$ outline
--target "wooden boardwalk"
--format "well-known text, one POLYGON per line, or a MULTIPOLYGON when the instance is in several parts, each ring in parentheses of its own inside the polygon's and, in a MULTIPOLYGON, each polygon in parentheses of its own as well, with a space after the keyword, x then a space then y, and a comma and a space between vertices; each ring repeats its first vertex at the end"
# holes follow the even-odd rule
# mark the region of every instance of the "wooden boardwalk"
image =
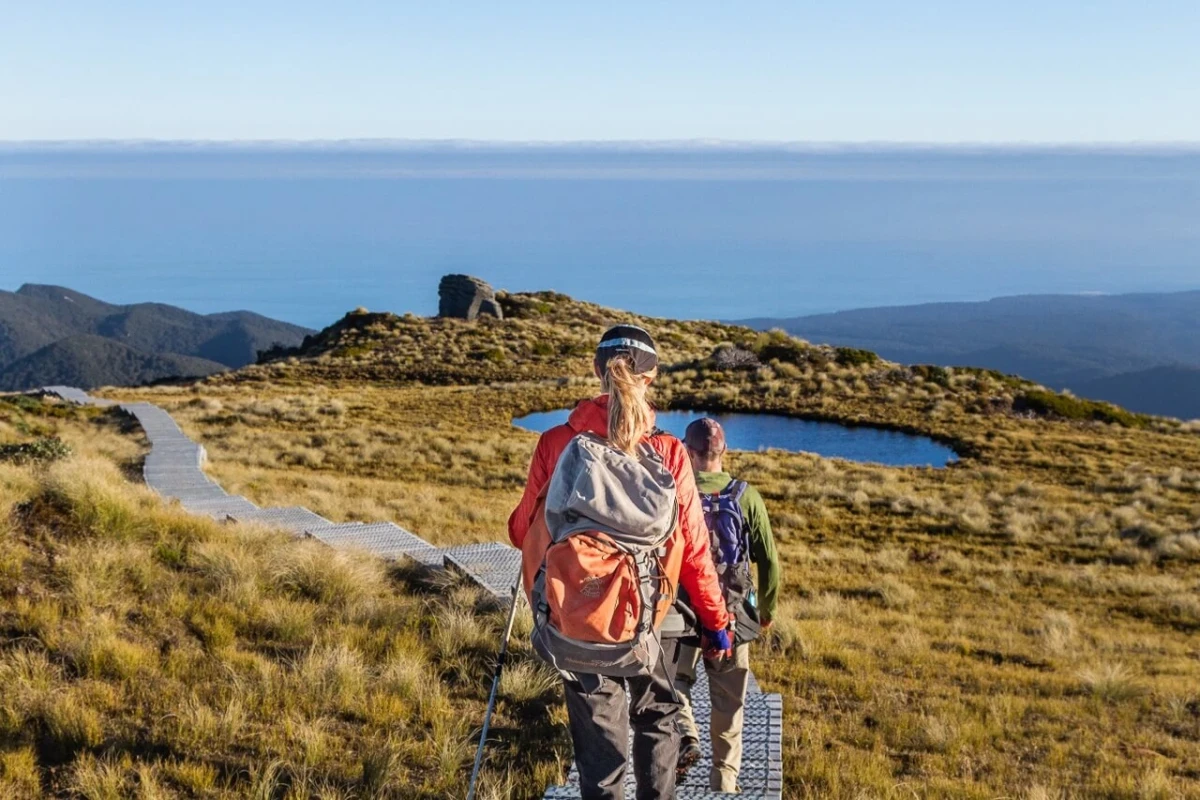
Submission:
MULTIPOLYGON (((501 600, 508 599, 520 573, 520 552, 506 543, 494 542, 439 548, 391 522, 369 523, 335 523, 301 506, 261 508, 242 496, 230 495, 203 471, 206 454, 203 446, 189 439, 166 411, 150 403, 128 403, 119 406, 139 422, 152 446, 143 466, 145 484, 165 499, 177 501, 187 511, 225 521, 259 522, 320 540, 332 547, 355 547, 389 559, 409 558, 428 567, 451 569, 464 575, 501 600)), ((762 693, 753 677, 746 701, 743 758, 740 777, 741 797, 768 800, 782 797, 782 703, 779 695, 762 693)), ((693 706, 702 737, 703 756, 676 791, 678 800, 703 800, 730 796, 708 790, 708 778, 711 761, 708 738, 709 708, 707 686, 702 668, 693 691, 693 706)), ((106 407, 119 404, 102 398, 94 398, 76 387, 46 386, 40 391, 73 403, 106 407)), ((549 800, 580 798, 577 773, 573 767, 566 785, 549 788, 544 796, 549 800)), ((627 781, 627 796, 633 797, 632 768, 627 781)))

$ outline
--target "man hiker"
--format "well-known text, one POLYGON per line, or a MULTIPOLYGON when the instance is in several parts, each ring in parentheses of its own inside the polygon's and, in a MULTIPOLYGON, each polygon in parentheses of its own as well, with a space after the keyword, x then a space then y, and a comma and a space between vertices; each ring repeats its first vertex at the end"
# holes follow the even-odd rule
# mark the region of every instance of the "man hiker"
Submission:
MULTIPOLYGON (((709 787, 716 792, 736 792, 742 754, 743 713, 749 675, 749 646, 758 633, 771 627, 775 613, 780 576, 780 566, 769 519, 762 497, 754 488, 723 471, 723 458, 726 448, 724 432, 718 421, 704 417, 689 424, 684 439, 710 531, 713 556, 734 627, 734 656, 721 660, 703 659, 709 685, 711 704, 711 736, 713 761, 709 787), (750 562, 757 566, 758 587, 756 592, 750 573, 750 562)), ((684 638, 675 652, 676 662, 675 685, 683 706, 677 720, 681 735, 679 767, 681 775, 700 758, 699 737, 691 705, 691 693, 701 652, 684 638)))

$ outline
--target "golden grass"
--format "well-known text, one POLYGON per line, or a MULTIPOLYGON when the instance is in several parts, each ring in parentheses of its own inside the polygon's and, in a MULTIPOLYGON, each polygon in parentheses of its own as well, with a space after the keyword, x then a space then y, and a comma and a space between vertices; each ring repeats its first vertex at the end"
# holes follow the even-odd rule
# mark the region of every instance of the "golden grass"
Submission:
MULTIPOLYGON (((885 468, 779 452, 733 454, 729 467, 761 489, 772 515, 784 566, 783 602, 774 633, 753 650, 752 663, 765 689, 785 696, 785 797, 1195 797, 1200 776, 1200 579, 1194 541, 1200 528, 1200 440, 1195 427, 1154 420, 1143 427, 1037 418, 1013 409, 1025 384, 990 373, 839 360, 834 352, 714 324, 643 321, 659 334, 669 363, 654 392, 660 405, 772 412, 903 428, 954 443, 965 458, 947 470, 885 468), (780 356, 755 370, 717 370, 703 359, 721 341, 740 341, 780 356)), ((504 539, 506 517, 518 498, 536 436, 510 427, 515 415, 567 406, 596 390, 587 373, 591 343, 607 321, 639 318, 558 299, 524 298, 526 318, 476 323, 378 317, 353 320, 310 354, 185 386, 111 392, 110 396, 159 402, 210 450, 211 473, 231 491, 268 504, 298 503, 335 519, 391 519, 439 544, 504 539)), ((449 590, 435 625, 428 609, 418 657, 392 648, 367 670, 369 686, 384 685, 397 707, 445 718, 466 685, 485 684, 497 614, 480 615, 477 595, 449 590), (442 676, 440 684, 418 680, 426 667, 442 676)), ((512 766, 488 779, 497 796, 533 797, 568 761, 562 708, 537 695, 536 675, 515 674, 499 715, 495 763, 512 766)), ((347 614, 346 600, 321 601, 321 588, 266 581, 245 624, 301 660, 322 634, 303 620, 317 613, 347 614)), ((251 629, 219 608, 252 600, 244 577, 212 567, 210 608, 188 606, 202 653, 227 654, 251 629)), ((466 758, 452 724, 423 731, 432 775, 448 774, 466 758)), ((27 608, 19 614, 32 629, 53 630, 67 609, 27 608)), ((0 470, 0 479, 28 492, 23 474, 0 470)), ((113 596, 102 579, 79 596, 113 596)), ((306 735, 329 748, 329 732, 306 735)), ((331 708, 355 698, 332 693, 331 708)), ((254 690, 270 697, 273 678, 254 690)), ((187 547, 185 563, 202 565, 187 547)))
MULTIPOLYGON (((1021 795, 1040 784, 1072 797, 1136 797, 1141 784, 1126 779, 1165 757, 1158 780, 1179 794, 1195 779, 1189 766, 1200 754, 1197 730, 1168 720, 1166 704, 1196 702, 1200 672, 1193 643, 1200 621, 1194 563, 1124 533, 1140 518, 1195 523, 1195 477, 1186 469, 1172 482, 1166 458, 1156 455, 1159 466, 1096 460, 1093 479, 1065 481, 1044 465, 1028 469, 985 457, 948 470, 891 469, 774 452, 734 455, 731 467, 760 487, 771 509, 785 566, 784 609, 771 641, 755 646, 754 665, 766 689, 784 693, 787 797, 911 796, 910 785, 922 796, 989 797, 1005 792, 1021 795), (1081 676, 1096 665, 1119 662, 1136 671, 1138 692, 1091 688, 1081 676), (1130 485, 1143 473, 1164 475, 1153 491, 1161 503, 1130 505, 1130 485)), ((169 406, 210 449, 213 475, 256 499, 305 504, 337 518, 391 518, 439 543, 503 539, 506 519, 524 482, 523 468, 536 436, 510 428, 508 419, 527 410, 565 405, 589 392, 586 386, 362 388, 352 384, 316 388, 313 403, 340 399, 348 410, 319 428, 333 442, 344 428, 366 446, 400 435, 410 462, 383 467, 381 460, 357 461, 352 449, 329 448, 334 467, 258 466, 292 437, 306 435, 284 424, 216 425, 191 411, 190 397, 161 392, 150 397, 169 406)), ((434 657, 451 663, 474 637, 470 614, 448 616, 432 633, 434 657)), ((1028 421, 1007 432, 1008 441, 1042 446, 1042 425, 1075 447, 1097 437, 1084 426, 1055 431, 1050 423, 1028 421)), ((1164 433, 1112 431, 1132 449, 1150 448, 1164 433)), ((202 388, 235 410, 248 386, 202 388)), ((295 404, 290 389, 249 385, 295 404)))
MULTIPOLYGON (((317 543, 250 526, 225 526, 185 515, 129 481, 120 465, 102 456, 115 445, 90 415, 56 419, 63 432, 76 425, 77 455, 47 467, 4 468, 0 481, 0 549, 6 564, 0 596, 0 797, 344 797, 416 798, 458 795, 465 781, 502 621, 496 610, 475 613, 482 606, 476 590, 450 585, 443 600, 370 555, 331 551, 317 543)), ((526 693, 499 708, 497 756, 509 748, 528 749, 528 736, 555 739, 545 718, 553 695, 540 699, 526 693)), ((547 776, 532 763, 515 769, 504 765, 488 782, 509 781, 527 795, 547 776)), ((554 745, 544 755, 557 762, 554 745)))

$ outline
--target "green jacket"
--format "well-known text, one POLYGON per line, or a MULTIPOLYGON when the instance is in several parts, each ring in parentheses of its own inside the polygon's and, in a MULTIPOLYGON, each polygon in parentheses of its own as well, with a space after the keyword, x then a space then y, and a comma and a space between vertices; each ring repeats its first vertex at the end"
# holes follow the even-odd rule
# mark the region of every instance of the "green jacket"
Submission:
MULTIPOLYGON (((741 499, 741 506, 747 520, 751 560, 757 565, 758 579, 758 607, 762 621, 773 621, 777 604, 781 570, 772 530, 765 504, 759 492, 752 486, 748 486, 741 499)), ((705 494, 713 494, 722 491, 733 479, 728 472, 696 472, 695 477, 698 491, 705 494)))

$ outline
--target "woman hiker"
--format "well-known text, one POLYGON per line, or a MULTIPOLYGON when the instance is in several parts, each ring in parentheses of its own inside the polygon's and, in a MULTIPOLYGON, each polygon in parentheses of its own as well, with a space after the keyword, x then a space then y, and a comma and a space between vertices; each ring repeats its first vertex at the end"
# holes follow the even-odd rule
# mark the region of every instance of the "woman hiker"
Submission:
POLYGON ((680 707, 668 669, 674 648, 664 654, 658 631, 678 585, 685 589, 703 630, 706 656, 718 658, 731 652, 730 619, 710 551, 710 541, 687 452, 680 440, 655 428, 655 415, 645 395, 658 370, 658 355, 648 331, 633 325, 617 325, 601 336, 593 364, 604 394, 578 403, 566 423, 546 431, 536 445, 523 498, 508 520, 511 543, 523 550, 523 578, 535 612, 534 649, 560 668, 583 800, 623 800, 629 728, 633 729, 633 763, 638 800, 667 800, 674 797, 679 746, 676 722, 680 707), (610 652, 631 636, 638 645, 630 651, 642 667, 617 676, 561 667, 563 663, 590 664, 570 648, 588 643, 561 634, 596 622, 596 613, 578 621, 562 618, 619 589, 625 592, 606 617, 614 621, 610 652), (614 556, 563 566, 550 564, 549 541, 561 558, 567 543, 583 554, 612 541, 596 531, 635 541, 641 532, 622 527, 619 520, 644 519, 648 529, 662 529, 661 546, 632 551, 649 555, 654 567, 645 567, 646 556, 627 556, 643 570, 656 569, 653 581, 640 577, 606 583, 593 575, 629 551, 610 549, 614 556), (593 490, 602 500, 591 514, 598 520, 615 508, 611 523, 583 521, 577 509, 560 513, 556 493, 583 505, 583 516, 589 517, 586 501, 593 490), (619 619, 622 612, 633 605, 643 609, 643 615, 632 621, 619 619), (639 594, 630 604, 628 593, 656 581, 655 593, 639 594), (567 538, 584 526, 586 536, 567 538), (560 575, 584 576, 573 583, 560 575), (552 568, 559 568, 552 581, 546 577, 552 568))

